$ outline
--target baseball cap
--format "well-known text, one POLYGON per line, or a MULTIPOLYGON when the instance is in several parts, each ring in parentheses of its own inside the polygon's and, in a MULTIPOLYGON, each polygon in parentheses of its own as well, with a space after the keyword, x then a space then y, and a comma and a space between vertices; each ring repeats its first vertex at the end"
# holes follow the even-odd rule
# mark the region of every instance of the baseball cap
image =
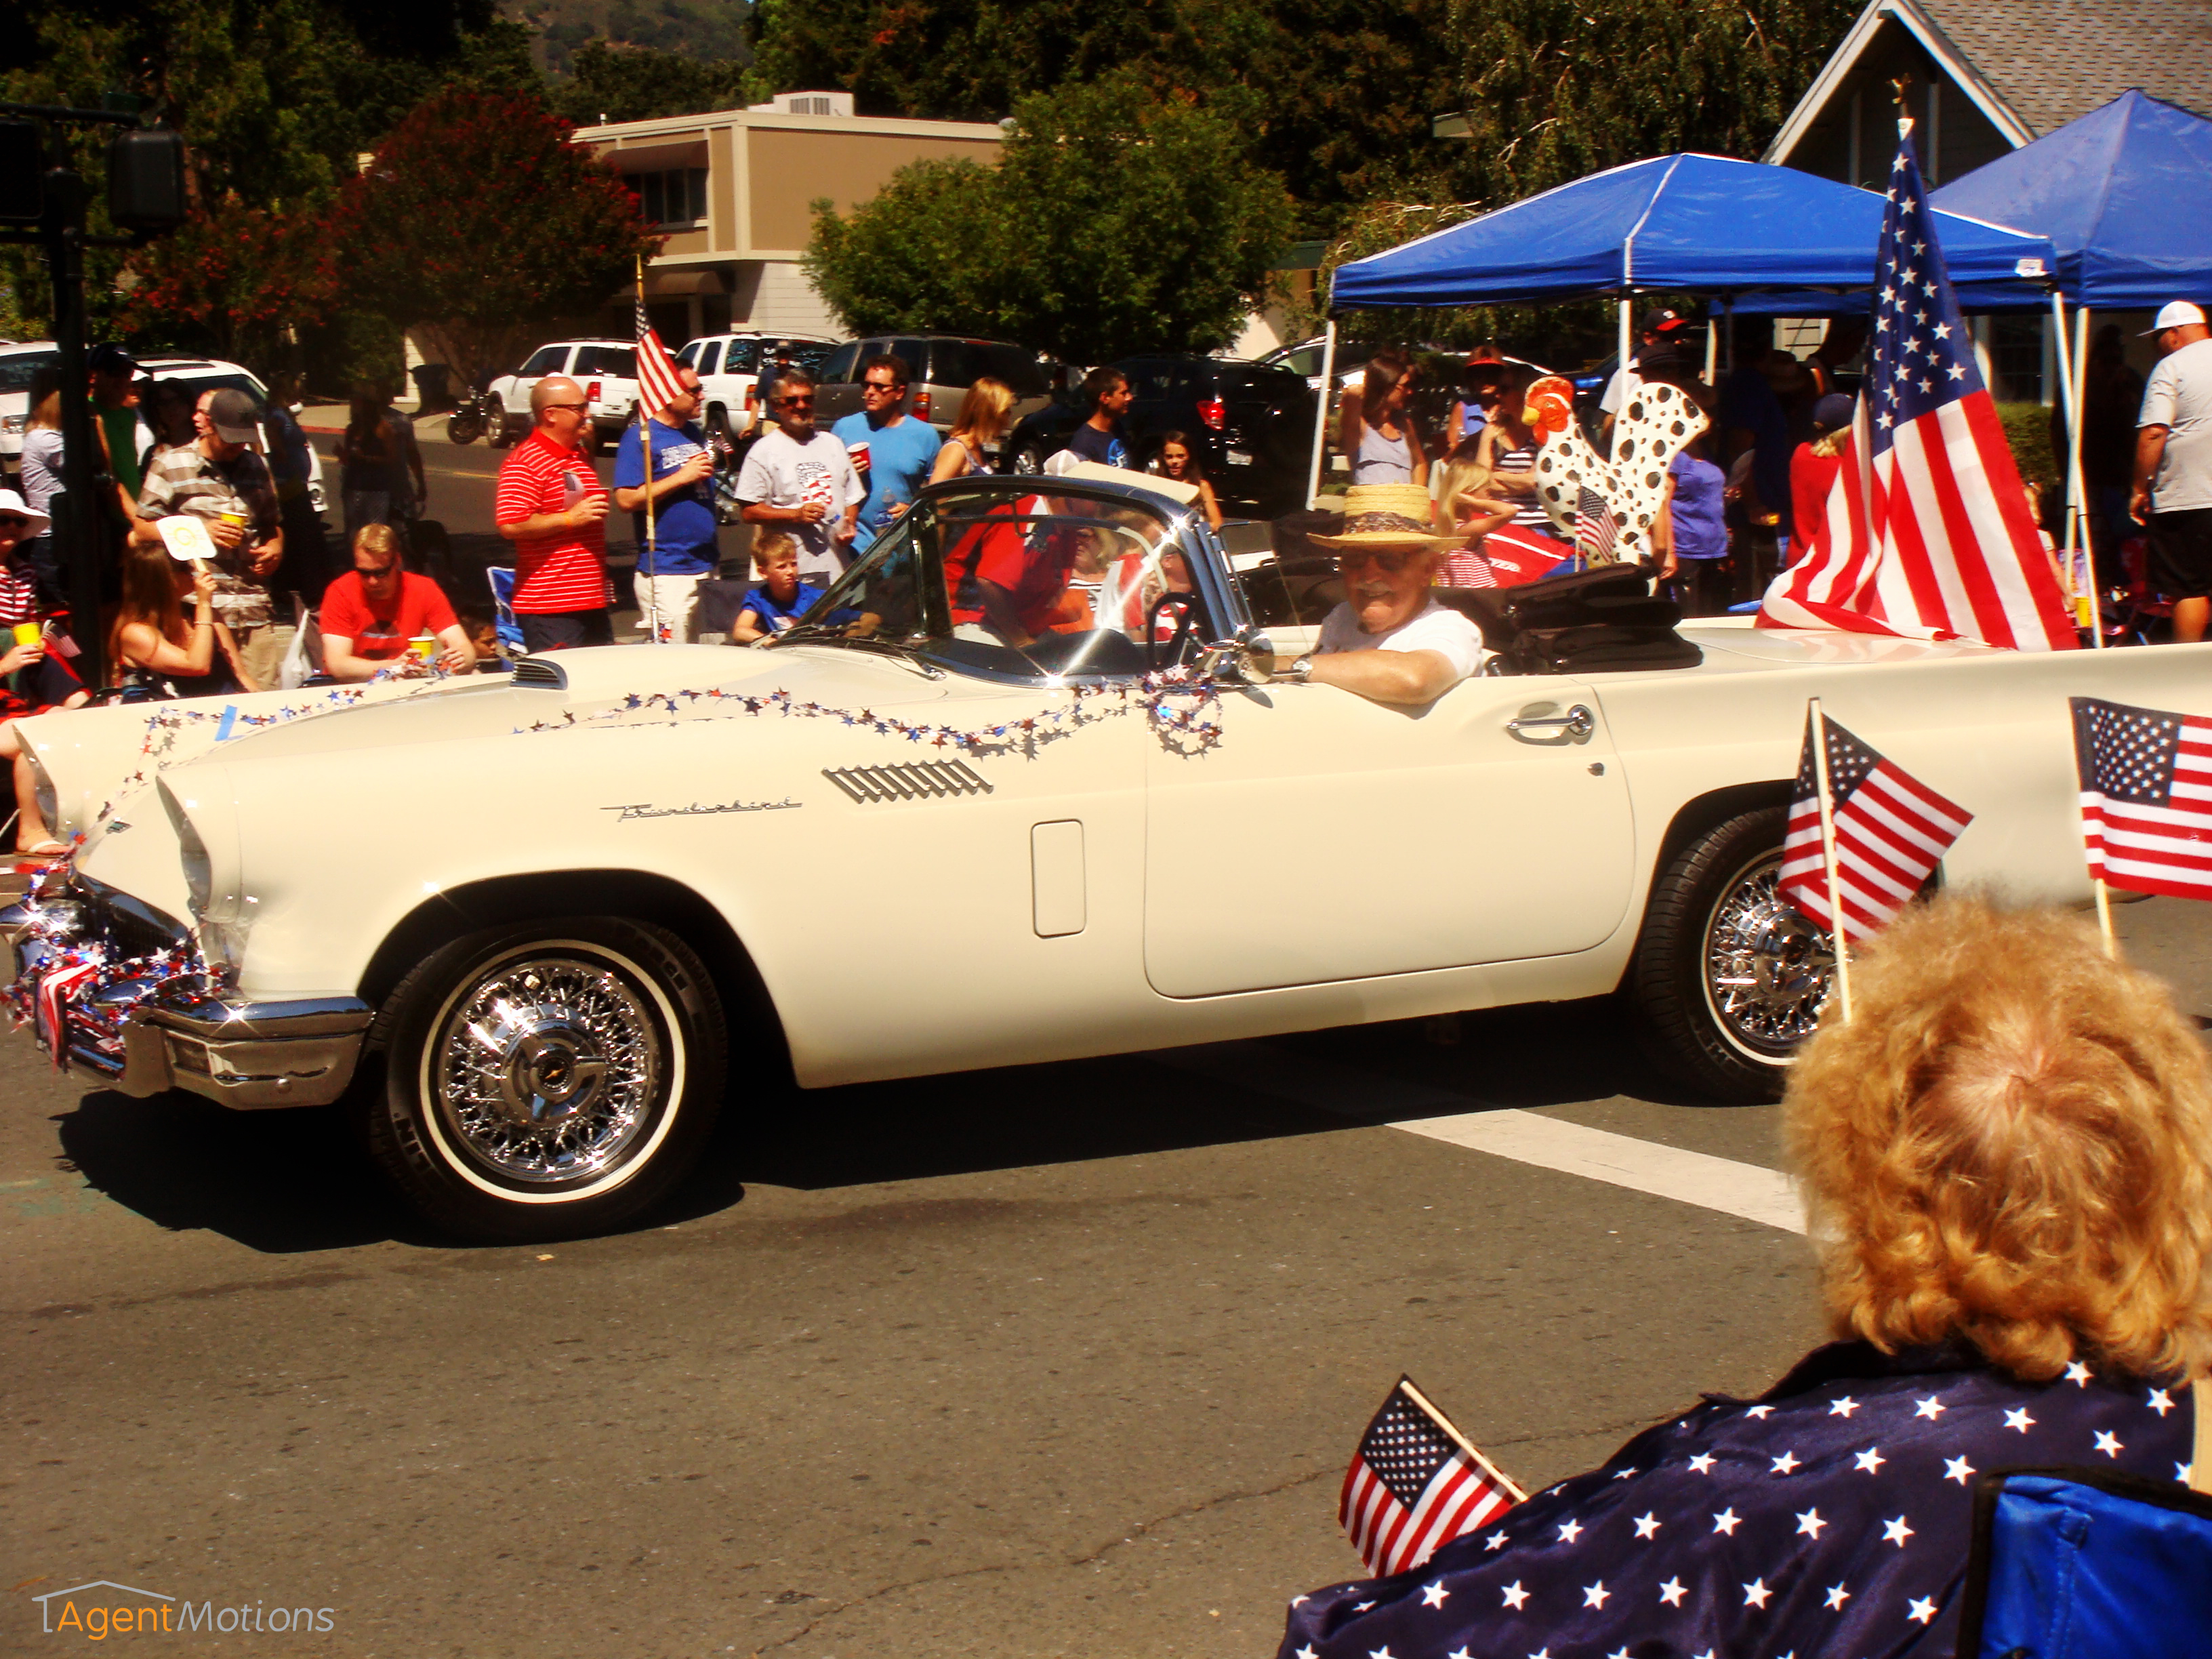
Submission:
POLYGON ((2143 331, 2145 337, 2157 334, 2171 328, 2190 325, 2204 325, 2207 320, 2205 313, 2198 305, 2185 301, 2170 301, 2160 310, 2151 328, 2143 331))
POLYGON ((261 441, 258 406, 249 394, 235 388, 223 388, 216 391, 210 400, 207 416, 216 434, 225 441, 238 444, 248 444, 261 441))
POLYGON ((97 344, 91 348, 88 356, 88 366, 90 372, 95 374, 136 374, 138 366, 135 359, 120 345, 111 342, 97 344))
POLYGON ((1832 432, 1850 423, 1853 416, 1854 401, 1849 395, 1842 392, 1831 392, 1818 398, 1812 413, 1813 424, 1832 432))

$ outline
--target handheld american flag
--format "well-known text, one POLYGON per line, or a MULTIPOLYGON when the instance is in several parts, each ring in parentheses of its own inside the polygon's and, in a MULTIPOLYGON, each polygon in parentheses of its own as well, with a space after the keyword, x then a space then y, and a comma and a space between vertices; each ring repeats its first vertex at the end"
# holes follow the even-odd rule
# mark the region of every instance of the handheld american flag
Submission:
POLYGON ((2085 847, 2091 874, 2112 887, 2202 899, 2212 898, 2212 720, 2085 697, 2069 698, 2074 722, 2085 847))
POLYGON ((1580 490, 1574 533, 1576 550, 1595 563, 1616 562, 1615 546, 1618 537, 1618 521, 1607 501, 1595 491, 1584 485, 1580 490))
POLYGON ((1759 627, 1818 627, 1924 638, 1964 638, 2017 649, 2068 649, 2079 644, 2057 575, 2045 555, 1942 259, 1909 137, 1895 157, 1877 261, 1869 374, 1821 528, 1806 557, 1775 578, 1757 619, 1759 627))
POLYGON ((682 395, 683 389, 677 367, 651 325, 641 293, 635 302, 636 362, 640 410, 648 416, 656 414, 682 395))
MULTIPOLYGON (((1911 901, 1972 819, 1972 815, 1945 799, 1831 720, 1824 720, 1832 824, 1846 940, 1861 940, 1887 924, 1911 901)), ((1814 753, 1814 721, 1809 713, 1784 847, 1778 894, 1818 926, 1832 933, 1814 753)))
POLYGON ((1385 1577, 1419 1567, 1440 1547, 1476 1528, 1526 1495, 1461 1437, 1406 1376, 1401 1376, 1364 1433, 1347 1470, 1340 1504, 1340 1522, 1373 1576, 1385 1577))

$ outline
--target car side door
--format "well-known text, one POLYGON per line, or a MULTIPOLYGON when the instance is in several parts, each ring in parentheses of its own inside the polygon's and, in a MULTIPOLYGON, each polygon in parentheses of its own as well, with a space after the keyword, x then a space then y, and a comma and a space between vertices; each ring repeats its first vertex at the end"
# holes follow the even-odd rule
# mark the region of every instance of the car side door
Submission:
POLYGON ((1568 954, 1595 947, 1620 927, 1629 907, 1633 848, 1629 794, 1600 702, 1584 685, 1562 678, 1474 677, 1424 708, 1392 708, 1329 686, 1280 683, 1224 695, 1218 744, 1197 757, 1158 755, 1148 759, 1145 955, 1147 981, 1163 996, 1194 998, 1568 954))
POLYGON ((531 416, 530 393, 540 379, 567 372, 573 348, 566 343, 542 347, 530 356, 514 375, 507 380, 504 398, 508 416, 527 422, 531 416))

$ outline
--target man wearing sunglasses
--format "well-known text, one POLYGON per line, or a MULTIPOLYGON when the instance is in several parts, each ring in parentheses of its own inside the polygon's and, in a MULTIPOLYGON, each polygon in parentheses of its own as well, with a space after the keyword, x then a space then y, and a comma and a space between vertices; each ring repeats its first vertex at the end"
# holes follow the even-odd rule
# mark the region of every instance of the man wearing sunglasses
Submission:
POLYGON ((496 529, 515 549, 517 581, 511 603, 530 653, 612 643, 609 586, 605 572, 604 522, 609 506, 608 492, 577 441, 591 413, 582 386, 563 375, 540 380, 530 392, 534 429, 506 459, 499 471, 494 513, 496 529))
POLYGON ((805 371, 792 368, 777 378, 771 389, 770 408, 776 424, 750 447, 740 473, 737 494, 746 523, 780 526, 793 534, 799 544, 799 574, 802 583, 825 587, 841 574, 849 561, 859 507, 866 494, 842 441, 814 427, 816 382, 805 371))
POLYGON ((1382 703, 1425 706, 1478 670, 1483 654, 1480 633, 1469 618, 1435 600, 1430 590, 1438 554, 1466 538, 1437 534, 1415 513, 1428 504, 1421 485, 1352 486, 1342 533, 1311 538, 1334 550, 1346 598, 1326 615, 1315 652, 1281 669, 1269 659, 1245 665, 1256 678, 1306 681, 1338 687, 1382 703))

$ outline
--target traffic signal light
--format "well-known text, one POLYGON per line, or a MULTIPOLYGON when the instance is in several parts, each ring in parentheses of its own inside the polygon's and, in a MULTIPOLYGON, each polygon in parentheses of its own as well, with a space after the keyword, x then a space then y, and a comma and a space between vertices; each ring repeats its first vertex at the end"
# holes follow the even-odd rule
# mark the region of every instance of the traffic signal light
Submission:
POLYGON ((149 234, 175 228, 186 216, 183 140, 179 134, 164 128, 121 131, 110 143, 108 161, 109 216, 120 228, 149 234))
POLYGON ((39 126, 29 120, 0 120, 0 222, 18 223, 40 222, 43 217, 45 206, 44 174, 45 169, 39 126))

